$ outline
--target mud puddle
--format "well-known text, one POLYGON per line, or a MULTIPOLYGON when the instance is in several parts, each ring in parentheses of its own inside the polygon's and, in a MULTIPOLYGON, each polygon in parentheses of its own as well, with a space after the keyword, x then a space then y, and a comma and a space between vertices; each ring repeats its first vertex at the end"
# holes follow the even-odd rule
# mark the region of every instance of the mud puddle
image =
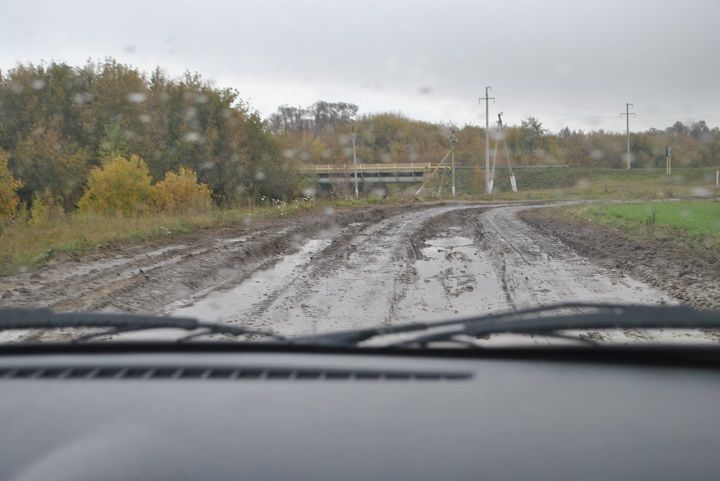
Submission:
POLYGON ((257 272, 249 278, 230 290, 209 292, 206 296, 178 302, 178 307, 171 305, 166 309, 166 314, 185 317, 194 317, 204 321, 232 323, 239 321, 246 312, 255 305, 269 297, 279 290, 287 288, 298 277, 298 270, 310 261, 313 255, 330 245, 331 239, 309 239, 296 253, 287 255, 271 267, 257 272))
POLYGON ((455 232, 449 237, 437 237, 426 240, 415 263, 416 277, 408 295, 402 301, 398 309, 398 320, 409 321, 420 319, 436 320, 462 316, 477 315, 507 309, 502 290, 491 262, 471 237, 459 235, 455 232))

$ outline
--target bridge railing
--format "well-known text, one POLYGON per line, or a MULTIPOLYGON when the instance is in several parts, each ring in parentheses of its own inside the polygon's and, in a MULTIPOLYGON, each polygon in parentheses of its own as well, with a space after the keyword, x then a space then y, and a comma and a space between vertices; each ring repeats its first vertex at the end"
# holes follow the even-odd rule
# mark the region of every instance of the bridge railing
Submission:
POLYGON ((426 172, 441 169, 450 169, 450 164, 434 163, 430 162, 424 163, 411 162, 409 163, 364 163, 355 165, 353 164, 322 164, 306 165, 301 168, 302 172, 321 174, 330 174, 334 173, 351 174, 355 172, 362 173, 391 172, 426 172))

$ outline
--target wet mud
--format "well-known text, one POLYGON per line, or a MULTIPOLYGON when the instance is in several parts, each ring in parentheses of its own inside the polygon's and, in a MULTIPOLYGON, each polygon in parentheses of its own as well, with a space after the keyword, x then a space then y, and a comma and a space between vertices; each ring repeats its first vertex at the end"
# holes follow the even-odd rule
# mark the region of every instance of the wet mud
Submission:
MULTIPOLYGON (((599 263, 580 248, 562 240, 552 228, 523 220, 520 216, 539 205, 436 204, 359 209, 310 215, 190 236, 165 246, 136 246, 52 265, 35 272, 0 279, 1 305, 46 306, 60 310, 92 310, 145 312, 196 317, 208 321, 229 323, 270 330, 287 336, 489 313, 567 301, 657 303, 675 303, 681 300, 674 292, 617 267, 599 263)), ((587 333, 600 339, 608 333, 587 333)), ((621 337, 636 337, 634 333, 621 333, 621 337)))

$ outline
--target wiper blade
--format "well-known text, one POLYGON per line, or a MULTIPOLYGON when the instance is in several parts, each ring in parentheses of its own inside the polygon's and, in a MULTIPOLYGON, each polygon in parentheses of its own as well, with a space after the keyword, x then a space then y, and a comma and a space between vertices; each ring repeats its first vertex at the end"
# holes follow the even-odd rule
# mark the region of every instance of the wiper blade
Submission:
POLYGON ((408 341, 402 341, 391 345, 426 344, 451 339, 458 335, 481 336, 491 334, 531 334, 542 335, 546 333, 553 337, 564 337, 556 331, 569 330, 639 329, 699 329, 720 328, 720 311, 698 311, 682 306, 665 307, 647 306, 616 306, 611 309, 601 309, 597 312, 583 312, 542 317, 528 317, 528 313, 509 313, 505 316, 490 320, 466 321, 455 331, 427 334, 408 341))
POLYGON ((104 331, 95 332, 82 336, 76 340, 89 340, 100 336, 135 331, 154 329, 178 329, 188 331, 200 331, 187 336, 181 340, 208 334, 253 335, 265 337, 277 340, 285 340, 285 338, 270 332, 225 324, 211 323, 188 317, 168 317, 138 314, 95 312, 55 312, 45 309, 3 308, 0 312, 0 331, 15 330, 75 329, 98 328, 108 328, 104 331))
POLYGON ((585 329, 660 329, 664 328, 685 329, 701 329, 720 328, 720 311, 698 311, 685 306, 650 306, 615 304, 579 303, 564 303, 488 315, 466 317, 437 322, 415 323, 300 337, 291 339, 291 342, 336 346, 345 346, 356 345, 379 337, 399 334, 435 331, 424 335, 419 334, 407 340, 386 344, 386 346, 396 346, 414 344, 424 344, 450 339, 459 335, 479 336, 504 333, 533 334, 547 334, 559 337, 555 331, 585 329), (582 309, 590 312, 561 313, 562 311, 582 309), (448 327, 438 332, 436 330, 448 327))

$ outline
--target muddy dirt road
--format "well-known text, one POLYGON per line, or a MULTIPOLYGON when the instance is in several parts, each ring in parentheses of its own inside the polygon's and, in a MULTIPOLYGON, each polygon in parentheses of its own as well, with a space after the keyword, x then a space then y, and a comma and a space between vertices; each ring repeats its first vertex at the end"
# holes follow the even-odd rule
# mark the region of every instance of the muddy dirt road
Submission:
POLYGON ((199 235, 184 242, 153 249, 139 246, 89 259, 62 262, 31 273, 0 279, 1 305, 42 305, 58 309, 128 311, 193 316, 205 320, 241 324, 291 335, 498 311, 565 301, 676 303, 674 298, 611 267, 596 265, 556 238, 522 221, 516 213, 539 206, 519 205, 439 205, 391 207, 319 214, 216 233, 199 235))

